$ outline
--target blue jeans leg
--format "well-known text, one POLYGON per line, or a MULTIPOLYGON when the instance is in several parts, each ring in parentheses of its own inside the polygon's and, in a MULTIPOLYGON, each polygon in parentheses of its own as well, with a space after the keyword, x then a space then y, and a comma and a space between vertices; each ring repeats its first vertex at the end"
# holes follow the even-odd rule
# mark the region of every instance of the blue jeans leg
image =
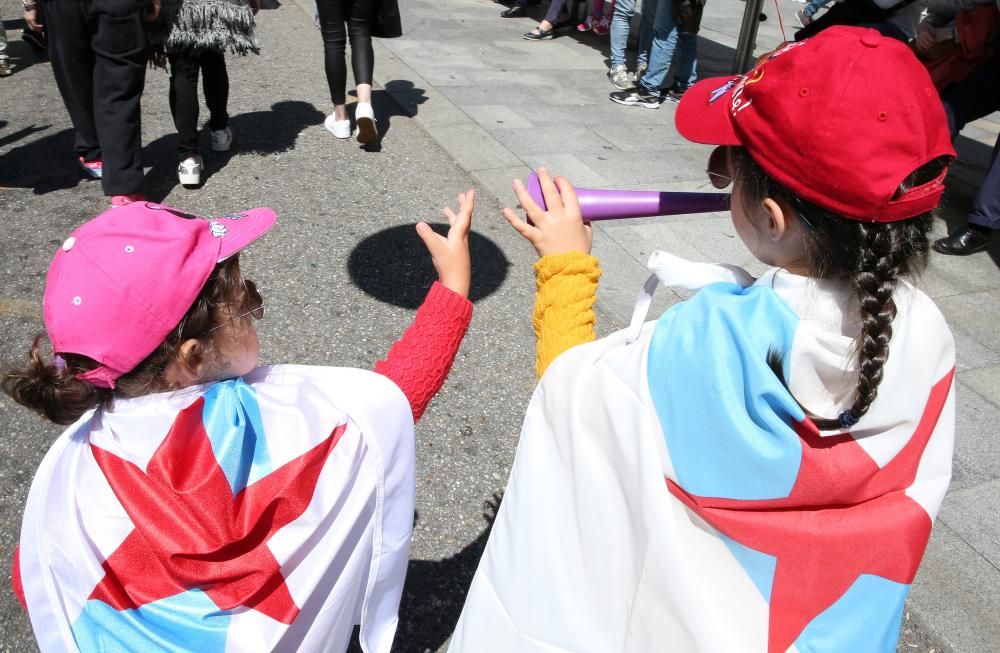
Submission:
POLYGON ((616 3, 610 29, 610 51, 609 56, 612 67, 625 64, 625 52, 629 35, 631 18, 634 12, 636 0, 618 0, 616 3))
POLYGON ((679 35, 679 58, 678 65, 675 71, 674 86, 684 89, 688 88, 697 81, 697 35, 693 33, 687 33, 681 32, 679 35))
POLYGON ((652 94, 659 95, 661 87, 671 64, 678 39, 678 29, 673 16, 672 5, 672 0, 658 0, 654 25, 654 31, 649 58, 649 68, 640 80, 640 84, 645 91, 652 94))

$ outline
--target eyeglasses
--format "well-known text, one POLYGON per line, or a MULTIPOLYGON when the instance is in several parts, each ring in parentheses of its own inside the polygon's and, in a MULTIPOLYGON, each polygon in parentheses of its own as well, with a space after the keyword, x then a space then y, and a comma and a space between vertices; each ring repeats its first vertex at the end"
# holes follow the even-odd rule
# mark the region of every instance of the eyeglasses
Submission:
POLYGON ((727 188, 732 183, 742 183, 743 180, 733 178, 711 170, 706 170, 711 183, 714 188, 721 190, 727 188))
POLYGON ((244 280, 243 282, 248 302, 247 304, 255 307, 247 311, 232 317, 220 324, 211 328, 206 332, 210 333, 225 326, 229 325, 238 320, 249 316, 258 320, 263 318, 265 311, 262 297, 253 281, 249 280, 244 280))

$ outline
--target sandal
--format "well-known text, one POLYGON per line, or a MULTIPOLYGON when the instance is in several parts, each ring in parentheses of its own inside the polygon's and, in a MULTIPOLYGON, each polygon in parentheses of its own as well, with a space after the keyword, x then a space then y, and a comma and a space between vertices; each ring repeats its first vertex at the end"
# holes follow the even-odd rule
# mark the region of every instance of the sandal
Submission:
POLYGON ((527 40, 537 41, 538 40, 551 39, 553 35, 553 29, 544 30, 537 27, 529 32, 524 34, 523 38, 527 40))

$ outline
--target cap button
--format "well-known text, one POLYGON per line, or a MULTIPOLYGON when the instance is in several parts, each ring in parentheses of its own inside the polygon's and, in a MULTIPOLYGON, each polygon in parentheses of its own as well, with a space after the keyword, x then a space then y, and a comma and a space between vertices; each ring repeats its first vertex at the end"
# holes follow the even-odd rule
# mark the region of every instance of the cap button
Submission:
POLYGON ((67 238, 62 245, 62 249, 65 251, 69 251, 75 246, 76 242, 75 237, 71 237, 67 238))
POLYGON ((877 47, 880 43, 881 35, 877 30, 867 28, 860 38, 862 44, 871 48, 877 47))

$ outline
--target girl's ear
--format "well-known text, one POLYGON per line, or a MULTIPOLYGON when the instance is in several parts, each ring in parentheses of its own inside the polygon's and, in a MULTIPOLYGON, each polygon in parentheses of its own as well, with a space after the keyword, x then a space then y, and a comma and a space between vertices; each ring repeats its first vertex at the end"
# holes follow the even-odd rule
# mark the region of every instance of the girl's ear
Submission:
POLYGON ((207 363, 204 346, 199 340, 192 338, 184 341, 178 349, 173 367, 175 374, 182 378, 176 379, 186 386, 200 383, 207 370, 207 363))
POLYGON ((766 197, 761 201, 761 206, 767 218, 767 222, 765 226, 767 229, 767 234, 770 238, 772 242, 779 242, 791 227, 790 222, 790 211, 788 206, 770 197, 766 197))

